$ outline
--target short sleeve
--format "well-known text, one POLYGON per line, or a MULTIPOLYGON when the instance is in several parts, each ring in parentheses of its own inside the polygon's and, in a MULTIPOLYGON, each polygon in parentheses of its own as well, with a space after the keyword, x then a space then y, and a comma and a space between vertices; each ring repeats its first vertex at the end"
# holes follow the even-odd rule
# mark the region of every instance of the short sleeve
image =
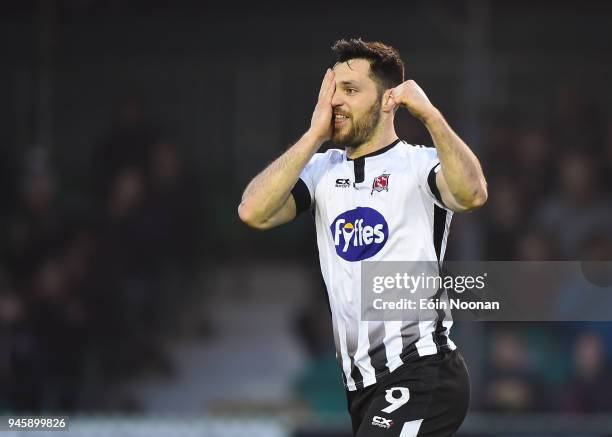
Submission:
POLYGON ((291 192, 296 203, 297 215, 312 208, 315 197, 315 190, 318 183, 327 166, 330 156, 330 151, 323 153, 316 153, 307 164, 301 173, 299 178, 291 192))
POLYGON ((445 209, 449 209, 443 202, 442 198, 436 183, 436 173, 441 170, 440 162, 437 154, 437 150, 432 147, 416 146, 414 163, 417 169, 418 184, 421 188, 432 200, 437 206, 445 209))

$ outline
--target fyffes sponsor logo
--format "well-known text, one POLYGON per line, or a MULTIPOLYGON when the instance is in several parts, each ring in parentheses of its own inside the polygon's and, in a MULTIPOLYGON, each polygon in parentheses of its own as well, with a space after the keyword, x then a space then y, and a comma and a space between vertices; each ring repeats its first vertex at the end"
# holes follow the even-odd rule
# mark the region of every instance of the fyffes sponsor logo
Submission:
POLYGON ((384 217, 377 211, 368 207, 358 207, 341 214, 334 220, 330 227, 334 239, 334 243, 337 254, 342 258, 348 261, 359 261, 372 257, 382 249, 388 239, 388 226, 384 217))

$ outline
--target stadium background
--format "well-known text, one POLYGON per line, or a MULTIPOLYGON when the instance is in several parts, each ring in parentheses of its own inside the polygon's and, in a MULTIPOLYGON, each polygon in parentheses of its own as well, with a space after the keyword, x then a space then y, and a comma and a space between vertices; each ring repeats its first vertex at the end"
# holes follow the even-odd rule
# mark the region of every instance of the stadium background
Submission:
MULTIPOLYGON (((338 2, 254 3, 141 0, 27 0, 0 4, 1 67, 0 72, 0 413, 65 413, 74 418, 79 435, 96 435, 113 429, 113 435, 161 435, 346 436, 349 425, 333 350, 325 293, 319 273, 312 219, 306 215, 289 226, 262 234, 250 231, 239 222, 236 211, 242 189, 253 175, 299 137, 308 125, 332 41, 352 35, 389 42, 401 51, 408 77, 416 80, 480 157, 489 181, 489 202, 479 212, 454 218, 447 260, 556 260, 609 259, 612 255, 612 104, 610 42, 612 38, 612 3, 587 1, 338 2)), ((611 323, 465 323, 456 325, 454 338, 465 353, 473 383, 472 411, 460 435, 612 435, 612 324, 611 323)), ((396 118, 399 135, 415 144, 431 144, 425 130, 405 113, 396 118)))

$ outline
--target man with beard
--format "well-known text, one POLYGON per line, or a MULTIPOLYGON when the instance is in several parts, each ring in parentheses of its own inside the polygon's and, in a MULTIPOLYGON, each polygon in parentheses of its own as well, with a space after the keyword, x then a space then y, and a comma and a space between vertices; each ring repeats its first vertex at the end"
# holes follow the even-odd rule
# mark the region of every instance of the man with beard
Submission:
MULTIPOLYGON (((463 359, 448 335, 452 324, 448 311, 436 311, 435 317, 408 321, 366 321, 361 317, 361 261, 429 261, 438 265, 443 259, 452 213, 472 210, 481 206, 487 199, 486 183, 479 161, 469 148, 453 131, 419 86, 412 80, 404 81, 404 66, 396 49, 381 43, 353 39, 337 41, 333 46, 334 64, 325 74, 309 129, 300 140, 251 181, 244 193, 238 210, 241 220, 255 229, 268 229, 289 222, 301 211, 314 210, 321 267, 328 292, 338 362, 342 370, 355 436, 449 436, 456 431, 465 417, 469 402, 469 379, 463 359), (399 107, 404 107, 426 126, 436 148, 414 146, 398 139, 394 129, 394 116, 399 107), (315 153, 327 139, 345 150, 331 149, 324 153, 315 153)), ((440 289, 438 298, 447 299, 446 290, 440 289)))

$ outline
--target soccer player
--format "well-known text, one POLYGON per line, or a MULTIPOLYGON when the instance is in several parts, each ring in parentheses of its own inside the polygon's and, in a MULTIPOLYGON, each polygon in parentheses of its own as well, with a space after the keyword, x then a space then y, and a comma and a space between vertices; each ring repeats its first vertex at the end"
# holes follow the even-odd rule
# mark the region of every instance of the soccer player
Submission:
POLYGON ((477 209, 487 200, 486 182, 477 157, 451 128, 420 87, 412 80, 404 81, 404 65, 396 49, 382 43, 352 39, 337 41, 332 48, 335 63, 325 74, 308 131, 291 147, 250 182, 243 195, 238 211, 241 220, 255 229, 268 229, 292 221, 301 211, 312 210, 315 218, 320 263, 329 298, 337 357, 342 370, 354 432, 357 437, 378 436, 452 436, 464 419, 468 409, 470 393, 469 377, 463 359, 449 335, 452 322, 445 312, 436 320, 411 322, 391 321, 379 322, 363 321, 360 315, 361 261, 442 261, 452 214, 477 209), (394 115, 403 106, 428 129, 436 148, 411 145, 399 139, 394 130, 394 115), (341 148, 315 153, 326 140, 341 148))

